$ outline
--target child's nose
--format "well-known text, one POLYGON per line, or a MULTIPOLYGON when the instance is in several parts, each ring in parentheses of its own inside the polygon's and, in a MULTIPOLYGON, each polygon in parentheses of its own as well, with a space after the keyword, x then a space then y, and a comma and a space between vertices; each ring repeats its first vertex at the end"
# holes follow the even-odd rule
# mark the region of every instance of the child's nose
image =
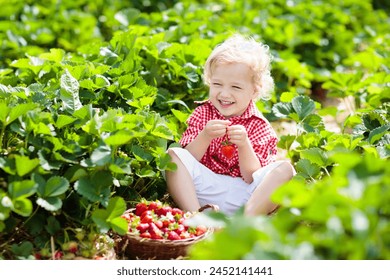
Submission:
POLYGON ((229 96, 229 92, 228 88, 222 87, 224 88, 221 88, 220 92, 220 96, 229 96))

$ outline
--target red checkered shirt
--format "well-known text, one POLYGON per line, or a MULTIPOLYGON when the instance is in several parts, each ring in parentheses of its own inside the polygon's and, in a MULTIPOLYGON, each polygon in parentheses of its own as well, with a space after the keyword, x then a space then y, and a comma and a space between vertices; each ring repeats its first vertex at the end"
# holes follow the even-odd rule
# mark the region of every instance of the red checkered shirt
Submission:
MULTIPOLYGON (((274 161, 274 156, 277 151, 276 147, 278 139, 275 132, 267 120, 262 115, 253 102, 251 102, 247 109, 242 115, 229 118, 233 125, 242 125, 246 128, 249 139, 260 162, 261 166, 265 166, 274 161)), ((231 159, 228 159, 221 153, 222 141, 226 140, 226 137, 220 137, 212 140, 206 152, 200 162, 210 169, 215 173, 229 175, 235 177, 242 177, 239 167, 237 148, 236 149, 234 155, 231 159)), ((199 133, 203 130, 208 121, 217 119, 224 120, 226 119, 212 104, 208 99, 205 103, 197 107, 187 121, 188 126, 180 141, 180 145, 184 147, 194 140, 199 133)))

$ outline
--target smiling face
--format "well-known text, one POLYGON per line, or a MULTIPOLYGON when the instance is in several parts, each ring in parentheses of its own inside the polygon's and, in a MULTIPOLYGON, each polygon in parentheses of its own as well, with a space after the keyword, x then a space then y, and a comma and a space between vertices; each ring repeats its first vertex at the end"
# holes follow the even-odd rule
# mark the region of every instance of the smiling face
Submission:
POLYGON ((214 66, 210 81, 209 98, 211 102, 224 117, 229 118, 235 116, 239 116, 243 114, 247 108, 251 100, 252 100, 257 96, 256 89, 253 82, 253 72, 246 64, 240 63, 222 63, 214 66))

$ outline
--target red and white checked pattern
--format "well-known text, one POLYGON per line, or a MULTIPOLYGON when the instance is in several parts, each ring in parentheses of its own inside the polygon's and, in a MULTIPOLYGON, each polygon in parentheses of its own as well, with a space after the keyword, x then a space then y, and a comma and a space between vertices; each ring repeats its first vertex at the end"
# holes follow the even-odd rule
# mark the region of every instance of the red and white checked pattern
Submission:
MULTIPOLYGON (((277 151, 276 146, 278 140, 275 132, 269 123, 258 110, 252 101, 246 111, 240 116, 229 118, 233 125, 237 124, 242 125, 246 128, 249 139, 260 162, 261 166, 265 166, 274 161, 274 157, 277 151)), ((232 159, 227 159, 221 152, 222 142, 226 140, 226 137, 213 139, 205 154, 200 162, 216 173, 228 175, 235 177, 241 177, 239 166, 237 150, 232 159)), ((187 121, 188 126, 180 141, 180 145, 184 147, 194 140, 198 134, 202 131, 209 120, 219 119, 224 120, 226 118, 220 114, 210 101, 206 101, 205 103, 197 107, 187 121)))

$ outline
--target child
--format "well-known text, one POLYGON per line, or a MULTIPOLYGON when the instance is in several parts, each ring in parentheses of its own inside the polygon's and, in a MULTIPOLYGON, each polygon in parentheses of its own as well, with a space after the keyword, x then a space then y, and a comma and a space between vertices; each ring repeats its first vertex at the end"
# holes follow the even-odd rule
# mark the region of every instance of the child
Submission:
POLYGON ((195 211, 205 204, 215 204, 225 214, 230 215, 243 206, 245 215, 268 214, 278 207, 270 200, 270 196, 277 187, 291 179, 294 174, 294 169, 288 161, 275 161, 277 137, 269 122, 264 118, 255 105, 257 98, 266 97, 273 89, 273 79, 270 74, 270 63, 271 57, 267 46, 258 43, 253 39, 236 34, 215 48, 205 63, 204 78, 205 82, 209 87, 209 99, 196 108, 188 120, 188 126, 179 143, 184 148, 171 148, 167 150, 178 170, 166 172, 166 179, 169 193, 180 208, 189 211, 195 211), (227 141, 233 148, 222 148, 227 141), (234 150, 228 154, 223 149, 234 150))

